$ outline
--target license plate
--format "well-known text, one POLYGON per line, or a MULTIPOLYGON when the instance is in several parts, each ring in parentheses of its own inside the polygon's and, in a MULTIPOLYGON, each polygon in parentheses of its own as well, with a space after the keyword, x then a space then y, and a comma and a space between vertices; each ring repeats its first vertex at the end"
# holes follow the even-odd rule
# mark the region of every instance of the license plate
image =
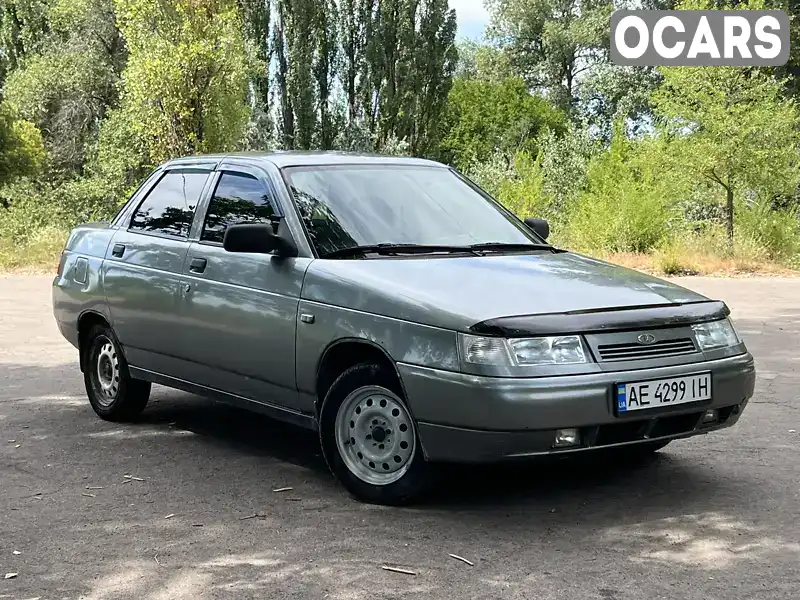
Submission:
POLYGON ((621 384, 617 385, 617 408, 619 414, 637 410, 644 410, 711 399, 711 373, 703 373, 695 375, 673 378, 621 384))

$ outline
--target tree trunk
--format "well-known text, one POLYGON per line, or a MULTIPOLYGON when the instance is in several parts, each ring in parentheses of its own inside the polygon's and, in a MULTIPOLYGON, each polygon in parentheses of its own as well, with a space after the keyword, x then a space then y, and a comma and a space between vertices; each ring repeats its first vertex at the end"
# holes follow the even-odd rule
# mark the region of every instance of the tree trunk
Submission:
POLYGON ((727 220, 727 232, 729 251, 733 253, 734 229, 734 197, 730 174, 727 179, 726 192, 727 220))
POLYGON ((276 77, 280 92, 281 112, 282 120, 283 142, 284 149, 289 150, 294 148, 294 115, 293 108, 288 88, 288 75, 289 68, 286 56, 284 26, 284 11, 286 10, 282 2, 278 6, 278 11, 275 34, 274 48, 277 56, 278 66, 276 77))

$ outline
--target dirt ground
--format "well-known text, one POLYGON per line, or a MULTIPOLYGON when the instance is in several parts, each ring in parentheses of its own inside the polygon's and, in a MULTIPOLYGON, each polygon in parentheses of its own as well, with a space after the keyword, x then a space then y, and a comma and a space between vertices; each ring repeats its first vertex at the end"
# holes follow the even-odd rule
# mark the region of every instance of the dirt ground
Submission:
POLYGON ((223 598, 381 599, 398 598, 466 599, 471 598, 618 600, 692 599, 709 600, 797 599, 800 579, 800 278, 684 279, 681 284, 729 302, 737 326, 758 362, 756 396, 735 428, 669 445, 652 464, 631 468, 595 460, 544 461, 500 468, 446 468, 431 500, 404 510, 359 504, 338 487, 321 459, 313 434, 191 395, 156 386, 142 421, 131 425, 108 424, 95 417, 85 398, 75 350, 60 337, 51 316, 49 277, 7 276, 0 279, 0 598, 173 600, 223 598), (413 570, 416 576, 382 570, 385 565, 413 570), (473 567, 450 557, 451 552, 474 562, 473 567))

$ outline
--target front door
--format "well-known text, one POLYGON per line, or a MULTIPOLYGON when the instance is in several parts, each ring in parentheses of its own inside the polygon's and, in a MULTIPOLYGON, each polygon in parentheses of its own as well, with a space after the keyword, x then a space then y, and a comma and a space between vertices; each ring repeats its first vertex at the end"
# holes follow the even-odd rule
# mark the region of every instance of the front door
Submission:
POLYGON ((227 226, 240 223, 273 223, 280 212, 267 180, 257 169, 236 166, 220 172, 196 241, 190 243, 181 281, 180 327, 182 334, 182 355, 186 360, 184 378, 202 385, 264 403, 298 409, 295 373, 295 326, 303 276, 309 262, 307 258, 288 258, 259 254, 227 253, 221 245, 227 226))
POLYGON ((134 366, 168 374, 170 359, 180 350, 180 333, 176 328, 178 294, 181 272, 189 247, 188 236, 196 207, 209 174, 209 170, 189 169, 174 169, 166 171, 133 212, 130 221, 121 225, 108 247, 103 265, 103 283, 108 302, 115 333, 125 349, 126 358, 134 366))

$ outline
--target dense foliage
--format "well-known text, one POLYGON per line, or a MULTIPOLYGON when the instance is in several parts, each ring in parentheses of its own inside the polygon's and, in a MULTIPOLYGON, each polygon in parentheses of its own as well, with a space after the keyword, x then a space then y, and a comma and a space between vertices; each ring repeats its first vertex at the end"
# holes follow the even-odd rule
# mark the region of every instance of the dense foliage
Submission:
MULTIPOLYGON (((691 270, 710 254, 745 268, 771 261, 800 268, 798 124, 800 21, 793 19, 790 63, 780 68, 637 68, 616 66, 609 61, 609 14, 625 0, 489 0, 491 17, 485 40, 456 42, 456 15, 445 0, 5 0, 0 7, 0 265, 51 258, 69 227, 81 221, 107 218, 153 166, 170 157, 202 152, 286 149, 326 149, 415 154, 450 163, 486 188, 520 216, 542 216, 552 220, 555 243, 591 253, 648 253, 668 272, 691 270)), ((645 8, 780 8, 794 15, 797 6, 784 0, 644 0, 645 8)))

